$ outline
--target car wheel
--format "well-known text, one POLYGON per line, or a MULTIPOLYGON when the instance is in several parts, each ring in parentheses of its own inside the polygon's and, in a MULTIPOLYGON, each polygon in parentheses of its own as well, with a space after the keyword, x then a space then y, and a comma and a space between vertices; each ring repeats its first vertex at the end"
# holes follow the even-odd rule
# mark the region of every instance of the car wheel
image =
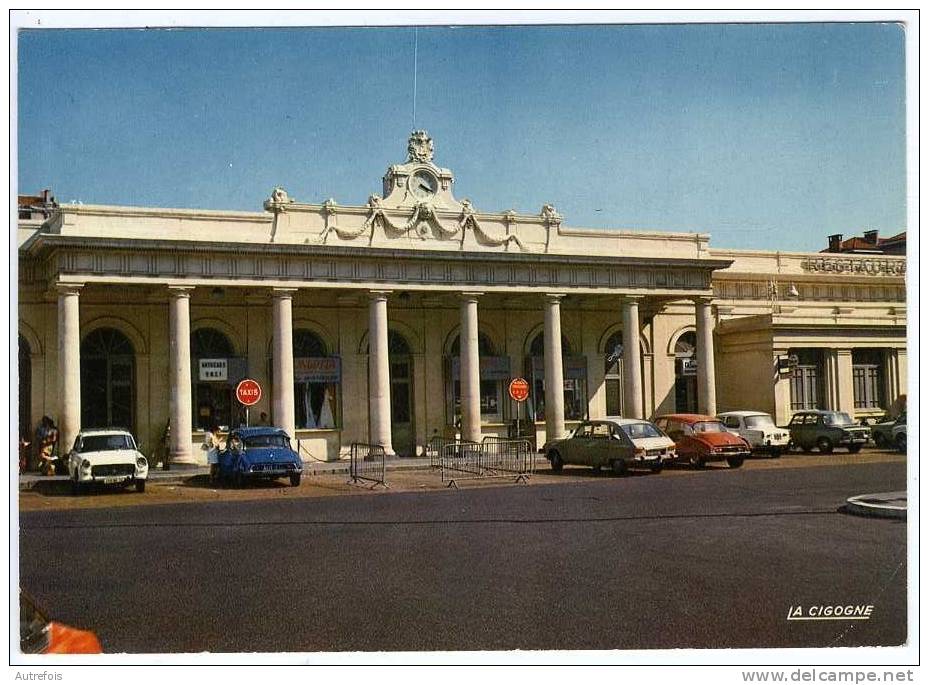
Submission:
POLYGON ((882 433, 878 433, 872 437, 876 447, 882 449, 886 449, 889 445, 886 437, 882 433))
POLYGON ((693 468, 698 469, 702 469, 705 464, 704 460, 700 457, 695 454, 689 457, 689 463, 693 468))
POLYGON ((727 462, 730 468, 736 469, 741 467, 744 462, 744 458, 740 457, 731 457, 727 458, 727 462))
POLYGON ((783 451, 779 449, 775 449, 771 451, 770 456, 772 459, 776 459, 781 457, 783 451))
POLYGON ((139 479, 135 481, 135 488, 136 492, 141 493, 145 492, 146 484, 147 481, 144 479, 139 479))
POLYGON ((848 448, 848 452, 852 454, 856 454, 860 452, 863 446, 863 445, 859 444, 855 444, 853 445, 849 445, 848 448))
POLYGON ((621 459, 615 459, 611 464, 611 469, 613 474, 619 476, 623 475, 626 471, 626 467, 625 462, 621 459))
POLYGON ((902 434, 896 437, 896 447, 898 451, 902 453, 906 453, 906 434, 902 434))
POLYGON ((825 454, 831 454, 834 448, 832 441, 826 437, 822 437, 817 440, 816 445, 820 453, 825 454))
POLYGON ((601 464, 597 464, 592 466, 592 469, 594 473, 599 474, 601 470, 601 464))
POLYGON ((296 487, 300 485, 301 481, 301 474, 294 474, 289 476, 291 486, 296 487))
POLYGON ((555 451, 549 453, 548 457, 551 464, 551 470, 556 473, 558 473, 562 471, 564 464, 562 459, 559 453, 555 451))
POLYGON ((650 471, 655 474, 662 472, 663 464, 659 463, 651 465, 650 467, 650 471))

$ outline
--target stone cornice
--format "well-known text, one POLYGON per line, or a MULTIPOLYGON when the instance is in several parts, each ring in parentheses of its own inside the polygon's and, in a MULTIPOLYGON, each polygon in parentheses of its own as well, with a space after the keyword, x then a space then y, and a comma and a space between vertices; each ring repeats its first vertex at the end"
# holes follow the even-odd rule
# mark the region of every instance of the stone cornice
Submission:
POLYGON ((239 243, 148 239, 75 237, 44 233, 37 235, 20 249, 35 259, 55 249, 76 250, 127 250, 136 255, 165 253, 197 255, 205 253, 220 254, 226 253, 267 256, 320 257, 351 257, 375 260, 418 262, 479 262, 517 264, 625 267, 636 267, 678 269, 693 269, 710 272, 729 267, 732 260, 709 259, 584 255, 568 255, 553 253, 480 252, 465 252, 438 250, 410 250, 361 246, 307 244, 239 243))
POLYGON ((176 219, 260 222, 272 223, 274 216, 266 212, 253 212, 195 209, 173 208, 158 208, 106 205, 62 205, 55 210, 55 214, 65 215, 70 214, 88 216, 111 216, 141 218, 176 219))

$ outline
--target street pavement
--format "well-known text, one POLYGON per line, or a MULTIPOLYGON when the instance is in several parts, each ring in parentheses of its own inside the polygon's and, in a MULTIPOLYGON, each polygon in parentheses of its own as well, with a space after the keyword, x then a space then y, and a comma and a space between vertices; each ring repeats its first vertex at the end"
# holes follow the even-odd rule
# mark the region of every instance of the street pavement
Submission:
POLYGON ((59 621, 97 631, 106 652, 219 652, 796 647, 899 645, 906 641, 906 522, 850 516, 838 511, 850 494, 905 489, 905 462, 888 462, 802 468, 712 469, 674 477, 648 476, 578 478, 527 486, 401 493, 365 497, 285 498, 21 512, 20 583, 59 621), (870 620, 787 621, 792 606, 874 605, 870 620))

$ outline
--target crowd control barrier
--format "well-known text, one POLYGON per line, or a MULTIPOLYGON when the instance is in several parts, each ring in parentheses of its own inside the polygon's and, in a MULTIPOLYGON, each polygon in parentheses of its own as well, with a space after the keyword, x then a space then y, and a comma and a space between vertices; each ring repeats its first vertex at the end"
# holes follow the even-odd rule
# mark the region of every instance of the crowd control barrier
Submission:
POLYGON ((439 468, 441 465, 441 461, 444 449, 450 445, 473 444, 478 444, 471 441, 463 440, 456 438, 448 438, 439 436, 435 436, 426 444, 424 456, 428 457, 430 468, 439 468))
POLYGON ((457 487, 460 481, 494 478, 514 478, 516 482, 528 482, 534 467, 534 457, 528 440, 487 437, 480 443, 456 443, 443 446, 441 453, 441 478, 447 487, 457 487))
POLYGON ((387 488, 386 478, 385 451, 383 446, 364 443, 352 443, 351 448, 350 473, 351 482, 356 483, 360 481, 372 481, 375 486, 379 484, 387 488))

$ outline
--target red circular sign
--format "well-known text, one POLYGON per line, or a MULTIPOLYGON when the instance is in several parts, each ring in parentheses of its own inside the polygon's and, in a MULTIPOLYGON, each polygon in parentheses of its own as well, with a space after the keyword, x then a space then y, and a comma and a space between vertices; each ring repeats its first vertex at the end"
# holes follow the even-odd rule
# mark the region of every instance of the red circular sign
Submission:
POLYGON ((529 395, 529 383, 523 378, 519 377, 512 380, 509 385, 509 394, 513 400, 520 402, 525 401, 529 395))
POLYGON ((244 379, 237 384, 236 391, 236 396, 239 402, 246 406, 251 406, 259 402, 262 395, 262 391, 260 385, 255 381, 251 379, 244 379))

